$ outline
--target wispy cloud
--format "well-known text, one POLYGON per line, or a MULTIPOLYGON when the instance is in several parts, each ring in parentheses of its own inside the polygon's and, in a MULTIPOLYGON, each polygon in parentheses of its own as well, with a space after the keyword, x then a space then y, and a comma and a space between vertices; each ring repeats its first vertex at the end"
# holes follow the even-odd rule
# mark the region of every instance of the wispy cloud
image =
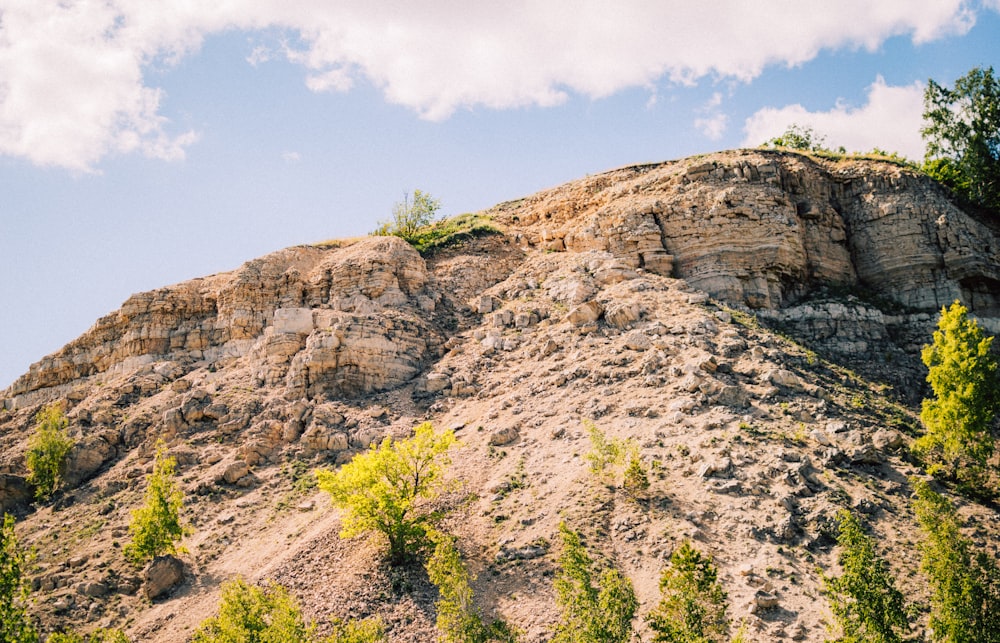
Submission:
MULTIPOLYGON (((842 0, 836 3, 805 3, 788 0, 767 6, 743 2, 633 2, 522 0, 511 3, 397 2, 332 3, 321 0, 256 0, 252 2, 150 2, 146 0, 0 0, 0 154, 22 157, 34 163, 90 171, 108 154, 139 152, 158 158, 179 158, 196 137, 193 132, 178 132, 161 114, 162 91, 147 84, 148 65, 168 66, 197 50, 206 37, 232 28, 290 38, 297 46, 254 50, 250 63, 276 53, 308 69, 307 86, 315 91, 348 91, 360 81, 379 87, 387 101, 409 107, 426 119, 441 120, 459 109, 558 105, 572 93, 597 99, 631 87, 654 86, 661 82, 694 83, 707 76, 749 82, 770 65, 801 65, 825 49, 876 48, 889 37, 907 34, 916 44, 967 31, 976 18, 964 0, 842 0)), ((719 120, 705 117, 706 132, 718 131, 719 120)))
POLYGON ((809 112, 800 103, 779 108, 764 108, 753 115, 745 122, 743 146, 757 146, 782 133, 792 124, 811 128, 818 134, 825 137, 825 144, 835 148, 843 145, 848 151, 869 151, 876 147, 886 151, 901 153, 908 158, 918 160, 923 157, 923 143, 919 133, 922 121, 924 85, 920 82, 904 86, 890 86, 880 76, 868 89, 867 104, 855 107, 840 103, 827 111, 809 112))

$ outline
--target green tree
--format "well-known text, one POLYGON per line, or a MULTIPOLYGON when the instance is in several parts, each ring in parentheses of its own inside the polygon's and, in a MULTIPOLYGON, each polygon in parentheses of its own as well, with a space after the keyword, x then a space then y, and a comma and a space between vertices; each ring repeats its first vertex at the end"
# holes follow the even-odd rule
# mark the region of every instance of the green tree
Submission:
POLYGON ((4 512, 0 535, 0 641, 7 643, 38 643, 38 634, 27 612, 29 589, 24 580, 24 574, 27 563, 27 554, 19 545, 14 528, 14 518, 4 512))
POLYGON ((924 170, 931 176, 946 185, 965 201, 1000 212, 1000 80, 994 76, 993 68, 976 67, 957 80, 951 90, 930 79, 925 91, 922 135, 926 143, 924 170))
POLYGON ((959 520, 956 511, 948 500, 931 489, 927 481, 913 480, 916 497, 913 506, 925 538, 920 547, 922 555, 921 568, 931 583, 931 610, 929 622, 933 641, 948 643, 1000 643, 1000 574, 994 561, 983 551, 976 551, 971 541, 961 533, 959 520))
POLYGON ((157 556, 165 554, 174 554, 178 552, 176 545, 188 532, 180 517, 183 506, 183 494, 175 479, 176 460, 166 455, 165 446, 161 440, 157 445, 153 471, 148 477, 143 507, 133 511, 129 529, 131 541, 124 549, 125 556, 136 565, 141 565, 157 556))
POLYGON ((558 604, 562 612, 560 621, 556 629, 553 643, 620 643, 628 640, 632 632, 632 621, 638 608, 638 603, 630 580, 615 569, 609 567, 601 570, 595 584, 596 565, 587 552, 578 534, 561 522, 559 526, 563 547, 558 563, 559 571, 554 582, 558 604))
POLYGON ((404 194, 403 202, 394 203, 391 220, 381 223, 373 234, 381 236, 398 236, 409 242, 415 238, 419 230, 435 221, 437 213, 441 206, 440 200, 418 189, 414 191, 412 199, 409 194, 404 194))
POLYGON ((35 487, 35 497, 40 500, 47 500, 59 489, 65 470, 67 457, 75 443, 67 434, 68 421, 60 404, 51 404, 41 409, 37 414, 35 431, 29 440, 26 461, 28 472, 27 481, 35 487))
POLYGON ((838 560, 843 572, 839 577, 824 577, 825 590, 830 600, 835 621, 843 633, 836 639, 837 643, 901 643, 903 639, 899 631, 909 628, 904 598, 897 588, 886 562, 876 551, 873 539, 867 535, 857 518, 849 511, 843 509, 838 512, 839 531, 837 541, 841 549, 838 560))
POLYGON ((515 643, 518 639, 516 632, 503 620, 496 620, 486 625, 475 603, 473 592, 470 584, 472 580, 455 545, 455 537, 435 531, 432 536, 435 546, 432 556, 428 559, 426 567, 429 579, 438 587, 439 598, 436 603, 437 613, 437 626, 440 643, 515 643))
POLYGON ((782 134, 765 142, 764 147, 775 148, 783 148, 795 150, 818 152, 829 151, 824 145, 825 137, 819 135, 813 128, 792 123, 782 134))
POLYGON ((661 600, 647 617, 647 621, 655 633, 653 640, 657 642, 682 643, 713 643, 725 641, 729 627, 727 615, 727 594, 719 582, 716 567, 710 556, 703 555, 686 540, 671 556, 669 567, 665 570, 660 580, 661 600))
POLYGON ((334 504, 345 511, 341 536, 345 538, 369 532, 381 533, 388 541, 390 562, 401 565, 423 543, 427 530, 438 517, 433 505, 443 489, 443 471, 450 462, 448 451, 456 443, 453 431, 435 433, 430 423, 424 423, 416 427, 413 437, 397 442, 388 437, 336 471, 317 470, 316 475, 319 487, 330 494, 334 504))
POLYGON ((997 379, 997 360, 990 352, 993 337, 986 337, 976 321, 968 318, 966 308, 956 301, 948 308, 943 310, 931 344, 923 347, 922 360, 929 369, 927 379, 936 397, 922 401, 921 421, 928 431, 915 442, 914 449, 927 463, 929 473, 943 472, 968 484, 978 483, 994 448, 991 424, 1000 404, 1000 390, 997 379))

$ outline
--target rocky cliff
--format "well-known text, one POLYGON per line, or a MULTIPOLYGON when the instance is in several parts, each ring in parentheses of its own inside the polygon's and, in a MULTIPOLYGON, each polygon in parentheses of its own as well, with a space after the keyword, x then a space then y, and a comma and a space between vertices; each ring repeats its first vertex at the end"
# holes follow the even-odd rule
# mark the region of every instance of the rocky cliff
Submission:
MULTIPOLYGON (((136 295, 60 351, 42 359, 0 396, 0 505, 23 516, 22 533, 42 553, 35 581, 43 623, 125 626, 137 640, 181 640, 212 610, 220 581, 238 574, 287 584, 316 619, 377 614, 388 623, 392 640, 433 641, 433 591, 419 574, 402 579, 380 566, 375 550, 336 539, 339 516, 301 482, 310 466, 339 464, 384 435, 404 435, 422 419, 456 429, 465 446, 453 469, 469 497, 452 515, 488 611, 505 613, 535 640, 545 640, 555 616, 550 584, 557 522, 563 519, 590 529, 591 543, 627 570, 646 610, 655 604, 659 569, 679 539, 693 538, 720 561, 735 611, 764 639, 823 640, 823 617, 813 601, 820 584, 814 567, 832 565, 830 524, 839 505, 864 513, 902 569, 915 570, 912 518, 901 517, 912 467, 902 455, 917 423, 909 399, 921 396, 916 349, 928 339, 938 308, 960 298, 991 329, 1000 315, 1000 232, 956 208, 933 182, 902 167, 875 161, 826 161, 793 154, 753 150, 613 170, 488 210, 499 231, 425 256, 392 236, 281 250, 228 272, 136 295), (171 598, 148 604, 134 597, 140 579, 115 555, 158 438, 177 456, 195 528, 186 583, 171 598), (77 444, 70 456, 67 490, 50 506, 32 507, 22 458, 36 411, 50 401, 64 403, 77 444), (587 474, 585 421, 594 421, 615 436, 635 439, 656 475, 650 498, 635 504, 587 474), (896 385, 895 396, 843 366, 896 385), (794 344, 767 329, 776 326, 802 343, 794 344)), ((995 525, 982 536, 996 548, 995 525)), ((927 590, 910 578, 914 596, 927 590)))

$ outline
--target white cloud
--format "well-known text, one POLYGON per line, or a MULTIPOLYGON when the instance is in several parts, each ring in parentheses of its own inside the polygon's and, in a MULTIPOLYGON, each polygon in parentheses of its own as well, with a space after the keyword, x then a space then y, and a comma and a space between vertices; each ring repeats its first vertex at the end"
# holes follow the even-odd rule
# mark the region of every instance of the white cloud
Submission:
POLYGON ((723 100, 722 92, 715 92, 712 96, 699 110, 703 115, 694 120, 694 127, 710 140, 716 141, 721 139, 725 133, 728 125, 728 116, 719 110, 723 100))
MULTIPOLYGON (((822 49, 876 48, 890 36, 909 35, 916 44, 969 30, 976 17, 963 0, 845 0, 819 3, 779 0, 767 5, 731 0, 693 2, 513 0, 505 3, 458 3, 453 0, 338 2, 323 0, 163 0, 0 0, 0 154, 23 157, 40 164, 90 171, 105 155, 138 151, 153 157, 177 158, 195 135, 176 132, 160 113, 161 91, 148 85, 144 72, 150 65, 168 66, 197 50, 206 36, 230 29, 284 35, 297 45, 270 51, 308 68, 307 86, 316 91, 346 91, 359 82, 370 82, 381 90, 388 101, 409 107, 427 119, 445 119, 458 109, 557 105, 572 93, 597 98, 631 87, 653 86, 662 80, 691 84, 707 76, 749 81, 769 65, 797 65, 814 58, 822 49)), ((267 49, 258 49, 249 59, 260 63, 267 49)))
POLYGON ((811 128, 819 135, 825 137, 825 145, 834 148, 842 146, 849 151, 869 151, 876 147, 889 152, 898 152, 910 159, 918 160, 923 157, 923 143, 919 132, 922 122, 924 84, 919 82, 904 86, 888 86, 880 76, 869 88, 867 104, 859 107, 838 104, 829 111, 811 112, 798 104, 777 108, 761 109, 745 121, 743 146, 757 146, 782 133, 792 124, 811 128))
POLYGON ((301 162, 301 155, 299 152, 291 151, 284 151, 281 156, 284 162, 288 164, 295 164, 301 162))
POLYGON ((695 119, 694 126, 705 136, 712 141, 721 139, 725 133, 728 121, 728 117, 724 114, 718 113, 708 117, 695 119))

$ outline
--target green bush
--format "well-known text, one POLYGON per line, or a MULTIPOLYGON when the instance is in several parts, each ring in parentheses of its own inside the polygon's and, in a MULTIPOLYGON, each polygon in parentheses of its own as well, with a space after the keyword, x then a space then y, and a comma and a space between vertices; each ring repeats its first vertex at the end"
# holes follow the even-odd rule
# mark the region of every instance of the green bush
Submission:
POLYGON ((435 219, 440 206, 440 200, 434 198, 427 193, 416 189, 411 200, 409 193, 404 194, 404 200, 394 204, 391 219, 381 223, 372 234, 379 236, 398 236, 410 242, 420 229, 431 224, 435 219))
POLYGON ((995 562, 983 551, 976 551, 971 541, 961 533, 961 526, 955 509, 947 499, 932 490, 926 481, 913 480, 916 499, 913 506, 925 538, 921 545, 922 560, 921 568, 930 581, 931 593, 931 610, 929 624, 933 633, 932 640, 949 643, 1000 643, 1000 573, 995 562))
POLYGON ((993 337, 986 337, 976 321, 968 318, 966 308, 957 301, 943 310, 931 344, 923 347, 922 360, 929 369, 927 379, 936 397, 923 401, 921 419, 928 432, 914 443, 914 450, 927 464, 929 473, 944 473, 972 487, 980 484, 987 462, 994 450, 991 424, 1000 404, 1000 389, 997 378, 998 363, 990 351, 993 337))
POLYGON ((7 643, 38 643, 38 634, 27 612, 29 589, 24 580, 25 567, 28 563, 27 554, 19 545, 14 528, 14 518, 5 512, 0 530, 0 641, 7 643))
POLYGON ((28 472, 27 481, 34 486, 36 499, 47 500, 59 489, 65 470, 67 457, 75 443, 67 434, 68 420, 65 418, 61 404, 53 404, 45 407, 37 413, 35 430, 29 440, 26 461, 28 472))
POLYGON ((183 494, 175 479, 176 459, 166 456, 165 447, 162 441, 157 446, 153 471, 148 477, 144 505, 133 512, 129 528, 131 541, 124 549, 125 557, 137 565, 141 565, 158 555, 179 553, 176 545, 189 531, 182 523, 180 515, 183 507, 183 494))
POLYGON ((836 643, 900 643, 904 640, 899 632, 908 630, 908 619, 903 595, 896 587, 886 561, 877 554, 873 539, 866 535, 860 523, 852 513, 843 509, 838 512, 839 531, 837 541, 841 549, 838 560, 843 572, 839 577, 824 577, 825 591, 829 598, 836 623, 842 632, 836 643))
POLYGON ((650 488, 650 483, 647 471, 637 452, 633 451, 629 456, 628 463, 623 475, 623 489, 631 496, 635 498, 644 494, 650 488))
POLYGON ((813 128, 796 124, 791 124, 784 133, 765 142, 764 147, 779 149, 780 148, 802 151, 815 152, 826 152, 831 151, 825 147, 825 137, 818 135, 813 128))
POLYGON ((317 470, 316 475, 319 487, 330 494, 334 504, 345 511, 341 536, 348 537, 370 532, 381 533, 388 541, 391 564, 402 564, 423 544, 426 531, 438 517, 433 504, 443 488, 443 468, 451 463, 447 452, 456 442, 453 432, 435 433, 430 423, 424 423, 415 428, 414 437, 396 442, 387 436, 381 444, 356 457, 337 471, 317 470))
POLYGON ((246 642, 275 643, 283 642, 302 643, 313 639, 315 627, 303 620, 299 606, 283 587, 275 584, 265 588, 247 584, 241 577, 223 584, 218 615, 207 619, 201 623, 193 638, 194 643, 225 643, 246 642))
POLYGON ((702 554, 685 541, 671 556, 670 565, 663 573, 660 581, 661 599, 657 606, 647 615, 647 621, 655 633, 653 640, 657 642, 698 643, 714 643, 726 641, 729 625, 727 614, 727 594, 719 582, 716 566, 710 557, 702 554))
POLYGON ((426 567, 429 579, 438 588, 439 598, 436 603, 437 613, 436 625, 439 632, 439 643, 515 643, 518 639, 516 632, 502 619, 486 624, 474 602, 470 575, 462 561, 453 537, 436 531, 432 536, 435 546, 432 556, 428 559, 426 567))
POLYGON ((594 577, 598 571, 594 562, 587 552, 578 534, 561 522, 559 526, 563 549, 558 561, 559 569, 554 584, 557 597, 557 603, 561 610, 561 616, 552 643, 621 643, 630 639, 632 632, 632 621, 638 608, 638 603, 630 580, 615 569, 609 567, 600 571, 596 583, 594 577))
POLYGON ((317 636, 315 624, 306 621, 297 602, 284 587, 273 583, 265 588, 249 584, 239 577, 222 585, 222 594, 218 614, 203 621, 194 635, 193 643, 372 643, 382 639, 382 627, 378 621, 368 620, 357 622, 333 621, 334 635, 321 639, 317 636))

